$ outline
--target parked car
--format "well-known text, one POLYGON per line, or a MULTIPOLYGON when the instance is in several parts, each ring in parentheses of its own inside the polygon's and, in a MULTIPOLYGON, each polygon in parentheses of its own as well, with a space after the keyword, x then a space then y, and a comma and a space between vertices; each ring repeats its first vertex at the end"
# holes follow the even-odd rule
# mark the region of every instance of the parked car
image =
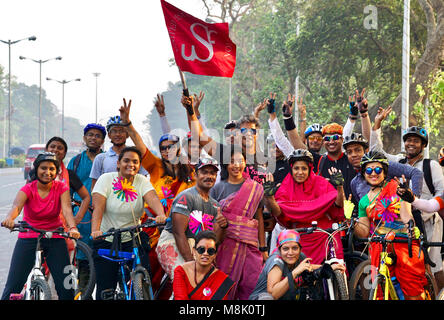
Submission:
POLYGON ((31 170, 32 166, 32 165, 38 154, 43 153, 45 150, 45 144, 33 144, 28 147, 26 154, 26 158, 24 164, 24 179, 28 181, 29 175, 29 171, 31 170))

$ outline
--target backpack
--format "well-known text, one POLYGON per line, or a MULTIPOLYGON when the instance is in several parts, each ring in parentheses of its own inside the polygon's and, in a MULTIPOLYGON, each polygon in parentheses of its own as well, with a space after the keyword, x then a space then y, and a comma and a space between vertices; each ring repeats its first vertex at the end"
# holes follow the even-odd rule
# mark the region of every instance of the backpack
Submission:
MULTIPOLYGON (((434 195, 435 197, 435 192, 436 192, 434 187, 433 182, 431 171, 431 166, 430 164, 431 160, 429 159, 423 159, 423 168, 424 178, 427 186, 433 197, 434 195)), ((399 160, 399 163, 406 164, 407 162, 407 158, 406 158, 399 160)))

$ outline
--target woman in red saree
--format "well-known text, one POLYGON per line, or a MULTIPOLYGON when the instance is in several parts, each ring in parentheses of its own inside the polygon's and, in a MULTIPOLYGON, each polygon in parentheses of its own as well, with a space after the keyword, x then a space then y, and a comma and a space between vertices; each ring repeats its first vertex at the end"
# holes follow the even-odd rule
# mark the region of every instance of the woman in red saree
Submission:
MULTIPOLYGON (((379 152, 371 151, 364 155, 361 161, 361 172, 364 177, 371 188, 368 194, 361 198, 359 205, 359 222, 356 226, 355 233, 358 237, 365 238, 374 234, 381 235, 389 233, 395 233, 395 239, 407 239, 407 230, 406 223, 413 218, 411 211, 411 207, 409 203, 400 199, 396 192, 398 184, 395 180, 387 181, 386 179, 389 162, 384 154, 379 152)), ((388 246, 387 251, 392 252, 396 254, 396 263, 389 266, 389 271, 391 276, 395 276, 399 282, 406 300, 423 300, 425 296, 424 286, 428 283, 425 276, 425 271, 424 256, 422 252, 419 256, 419 243, 415 239, 412 244, 412 257, 409 259, 407 243, 393 243, 388 246)), ((374 277, 376 270, 379 266, 382 247, 381 243, 370 243, 369 251, 371 259, 372 269, 372 277, 374 277)), ((382 294, 382 289, 378 291, 382 294)))
MULTIPOLYGON (((288 229, 310 227, 313 220, 317 221, 318 227, 325 229, 331 228, 333 223, 343 221, 344 217, 343 202, 344 204, 343 181, 342 173, 334 168, 329 169, 331 176, 330 182, 323 177, 313 174, 313 158, 310 152, 304 149, 296 149, 288 158, 291 171, 284 179, 279 188, 274 184, 272 175, 267 175, 267 181, 264 185, 266 204, 280 225, 288 229)), ((326 257, 325 243, 328 237, 325 233, 317 232, 301 236, 301 244, 305 255, 311 257, 314 264, 321 264, 326 257)), ((343 250, 340 235, 336 234, 334 242, 337 258, 343 260, 343 250)))
POLYGON ((230 164, 227 164, 228 180, 219 182, 211 191, 212 197, 219 202, 222 215, 228 220, 228 226, 225 231, 216 260, 216 265, 232 279, 237 282, 230 295, 229 300, 247 300, 253 291, 262 268, 262 263, 267 257, 265 252, 261 253, 260 248, 265 247, 265 239, 262 210, 263 188, 261 184, 253 180, 245 172, 245 159, 241 151, 232 149, 230 164))
POLYGON ((197 234, 195 238, 195 245, 193 249, 194 261, 190 261, 176 268, 174 272, 173 291, 175 300, 227 300, 229 292, 233 288, 234 282, 223 272, 217 269, 213 264, 216 257, 216 235, 213 231, 205 230, 197 234))

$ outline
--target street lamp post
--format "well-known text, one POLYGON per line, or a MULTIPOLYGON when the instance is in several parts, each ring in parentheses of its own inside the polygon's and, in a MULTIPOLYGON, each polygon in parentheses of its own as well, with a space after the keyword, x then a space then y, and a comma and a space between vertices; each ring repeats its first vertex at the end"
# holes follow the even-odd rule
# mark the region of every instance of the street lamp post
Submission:
POLYGON ((0 42, 4 43, 8 45, 9 53, 9 66, 8 85, 8 156, 10 156, 11 136, 11 45, 15 44, 23 40, 35 41, 36 37, 34 36, 30 36, 32 37, 29 37, 13 41, 11 40, 0 40, 0 42))
POLYGON ((69 83, 73 81, 81 81, 81 79, 80 78, 69 80, 57 80, 50 78, 47 77, 46 80, 51 81, 55 81, 61 84, 62 84, 62 122, 61 135, 63 139, 64 137, 64 88, 65 84, 69 83))
POLYGON ((100 74, 101 73, 93 73, 94 77, 95 75, 96 81, 96 91, 95 96, 96 100, 95 103, 96 101, 95 110, 95 123, 97 123, 98 115, 98 99, 97 101, 98 93, 97 89, 98 85, 98 79, 97 79, 100 74))
POLYGON ((36 63, 39 63, 39 81, 40 85, 39 92, 39 115, 38 120, 39 118, 38 131, 38 143, 41 143, 41 125, 42 119, 41 121, 42 105, 42 64, 52 60, 60 60, 63 58, 60 56, 45 60, 37 60, 20 56, 19 59, 23 60, 28 59, 36 63))

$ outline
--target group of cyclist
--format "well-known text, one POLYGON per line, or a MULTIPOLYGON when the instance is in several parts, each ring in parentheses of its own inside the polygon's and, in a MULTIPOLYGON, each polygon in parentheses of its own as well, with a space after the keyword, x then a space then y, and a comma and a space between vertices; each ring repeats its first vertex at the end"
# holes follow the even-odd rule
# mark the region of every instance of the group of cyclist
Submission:
MULTIPOLYGON (((118 115, 110 117, 105 127, 93 122, 84 128, 85 151, 72 158, 66 168, 63 160, 68 150, 66 142, 60 137, 51 137, 46 146, 46 152, 37 157, 29 182, 18 193, 12 207, 2 225, 11 229, 23 208, 23 220, 37 228, 51 230, 62 226, 73 237, 85 242, 93 249, 97 284, 95 299, 102 299, 104 290, 115 289, 118 283, 118 265, 96 254, 99 249, 119 247, 123 251, 132 251, 131 237, 124 233, 119 239, 100 237, 108 230, 128 227, 149 220, 165 224, 165 228, 147 228, 137 234, 137 243, 140 248, 142 265, 149 271, 154 289, 158 290, 166 274, 170 283, 161 299, 227 299, 231 300, 280 299, 301 299, 301 288, 309 287, 307 272, 317 278, 328 277, 324 243, 333 240, 337 261, 330 267, 350 276, 344 262, 343 240, 338 232, 332 239, 325 233, 301 234, 294 229, 311 227, 314 220, 322 230, 355 219, 355 236, 363 238, 394 233, 396 238, 407 238, 412 231, 406 227, 411 220, 415 222, 414 235, 426 232, 429 241, 442 241, 443 233, 442 215, 444 207, 444 148, 440 148, 439 161, 424 159, 424 150, 428 143, 428 134, 424 128, 410 127, 403 134, 405 156, 388 155, 383 149, 380 126, 392 109, 379 108, 372 127, 368 111, 368 103, 363 91, 350 96, 348 122, 343 126, 337 123, 306 125, 306 106, 289 94, 278 109, 275 93, 259 104, 253 113, 226 124, 224 128, 224 142, 220 143, 210 136, 198 109, 205 94, 182 96, 181 102, 188 120, 190 132, 182 139, 173 133, 167 119, 163 97, 158 95, 155 104, 163 131, 158 143, 160 157, 146 146, 130 119, 131 102, 124 99, 118 115), (259 115, 264 109, 268 114, 269 133, 265 149, 258 139, 260 126, 259 115), (107 152, 102 150, 107 134, 112 146, 107 152), (287 137, 281 128, 277 115, 280 108, 287 137), (293 117, 295 107, 299 115, 299 133, 293 117), (357 119, 361 120, 361 133, 353 132, 357 119), (126 146, 129 137, 135 146, 126 146)), ((395 243, 388 249, 398 257, 390 271, 399 280, 405 299, 425 299, 426 269, 423 254, 416 239, 413 243, 414 255, 409 257, 406 243, 395 243)), ((32 267, 37 235, 31 232, 21 232, 12 257, 8 279, 1 299, 9 299, 11 294, 20 293, 32 267)), ((44 253, 59 299, 73 299, 73 291, 63 286, 63 267, 69 264, 70 242, 55 236, 43 244, 44 253)), ((439 286, 444 287, 443 264, 440 248, 430 249, 430 256, 436 265, 432 270, 439 286)), ((372 265, 378 267, 381 247, 372 242, 368 249, 372 265)), ((80 264, 79 279, 86 272, 80 264)))

